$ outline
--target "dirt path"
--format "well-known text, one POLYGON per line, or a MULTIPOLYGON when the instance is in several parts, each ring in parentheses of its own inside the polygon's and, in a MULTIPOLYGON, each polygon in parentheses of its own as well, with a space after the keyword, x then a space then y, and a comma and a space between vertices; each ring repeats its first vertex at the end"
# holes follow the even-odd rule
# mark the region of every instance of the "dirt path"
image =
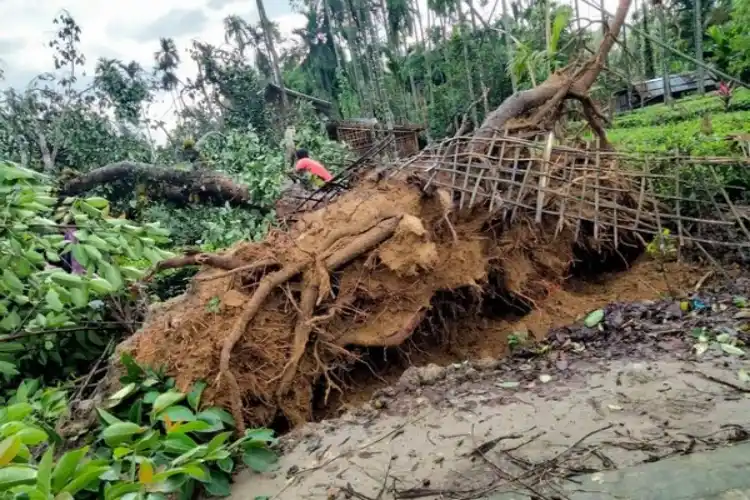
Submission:
POLYGON ((546 479, 554 479, 570 473, 624 467, 677 454, 703 450, 748 437, 744 429, 750 427, 750 398, 747 393, 708 380, 694 371, 736 383, 740 358, 715 357, 698 362, 677 359, 686 355, 685 351, 642 358, 595 362, 584 360, 570 362, 568 377, 536 375, 532 382, 511 380, 489 361, 451 366, 444 370, 434 366, 405 373, 399 387, 386 390, 370 404, 339 419, 308 425, 285 438, 286 450, 275 473, 264 475, 242 472, 237 479, 232 498, 243 499, 266 495, 277 499, 318 498, 344 498, 348 485, 363 498, 483 498, 481 494, 525 487, 498 479, 502 474, 529 475, 528 486, 544 467, 546 479), (412 394, 388 397, 406 386, 412 394), (484 455, 471 452, 481 445, 484 455), (495 446, 482 444, 500 438, 495 446), (410 376, 419 380, 416 388, 410 376))

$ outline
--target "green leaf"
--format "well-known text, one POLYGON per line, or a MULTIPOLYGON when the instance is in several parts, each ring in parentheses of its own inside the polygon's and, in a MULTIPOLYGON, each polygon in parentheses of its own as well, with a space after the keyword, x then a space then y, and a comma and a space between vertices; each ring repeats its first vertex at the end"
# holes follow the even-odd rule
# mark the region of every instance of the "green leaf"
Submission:
POLYGON ((137 383, 129 383, 108 398, 107 408, 113 408, 120 404, 123 400, 127 398, 134 393, 137 389, 137 383))
POLYGON ((225 459, 217 461, 217 464, 220 469, 228 474, 232 473, 234 469, 234 463, 233 459, 230 457, 225 459))
POLYGON ((72 288, 68 290, 71 296, 73 304, 77 307, 85 307, 89 304, 89 299, 87 291, 81 288, 72 288))
POLYGON ((140 279, 145 275, 144 271, 128 266, 121 266, 120 269, 122 275, 128 279, 132 280, 136 280, 140 279))
POLYGON ((89 449, 89 447, 87 446, 82 448, 70 451, 64 454, 58 461, 52 473, 52 487, 53 491, 57 491, 61 490, 72 476, 81 461, 85 456, 89 449))
POLYGON ((124 496, 129 493, 136 493, 141 489, 141 485, 135 483, 131 483, 119 482, 121 483, 111 484, 105 489, 105 500, 116 500, 124 496))
POLYGON ((278 459, 277 455, 272 451, 266 448, 260 447, 252 447, 247 449, 246 449, 243 455, 243 462, 254 471, 260 473, 268 471, 277 463, 278 459))
POLYGON ((207 445, 207 449, 209 453, 211 453, 217 450, 224 445, 230 436, 231 436, 232 432, 223 432, 213 437, 207 445))
POLYGON ((18 454, 22 445, 21 441, 15 436, 10 436, 2 441, 0 444, 0 467, 4 467, 12 461, 18 454))
POLYGON ((57 271, 50 274, 50 278, 55 281, 62 285, 67 286, 79 286, 83 284, 83 278, 79 275, 68 273, 64 271, 57 271))
POLYGON ((199 459, 203 457, 207 454, 207 447, 204 445, 199 445, 176 458, 171 462, 172 466, 178 466, 184 464, 188 462, 192 459, 199 459))
POLYGON ((74 495, 94 482, 102 474, 109 470, 109 466, 96 464, 95 462, 89 462, 77 472, 72 480, 63 488, 62 492, 66 492, 74 495))
POLYGON ((56 312, 60 312, 65 308, 60 300, 59 294, 53 289, 51 287, 47 292, 45 296, 46 303, 49 308, 56 312))
POLYGON ((84 268, 89 266, 89 257, 87 253, 83 244, 73 244, 71 251, 73 258, 81 264, 84 268))
POLYGON ((199 380, 193 386, 191 392, 187 395, 187 399, 190 406, 194 411, 198 411, 201 396, 203 391, 207 385, 205 381, 199 380))
POLYGON ((197 414, 197 419, 205 421, 215 427, 219 426, 217 430, 223 429, 223 424, 226 424, 232 427, 236 426, 234 420, 231 414, 225 410, 220 408, 213 407, 202 411, 197 414))
POLYGON ((100 209, 106 208, 109 204, 109 201, 107 199, 100 197, 90 197, 85 199, 85 202, 95 208, 100 209))
POLYGON ((16 274, 6 267, 3 271, 3 278, 2 283, 12 292, 18 294, 22 294, 24 289, 24 285, 23 284, 16 274))
POLYGON ((116 290, 122 287, 123 283, 121 275, 118 269, 114 266, 106 262, 101 262, 100 265, 101 268, 104 272, 104 277, 112 286, 116 290))
POLYGON ((19 465, 5 467, 0 468, 0 491, 6 491, 14 487, 25 484, 35 484, 37 472, 31 467, 19 465))
POLYGON ((37 427, 28 425, 15 434, 20 439, 22 443, 28 446, 35 446, 44 442, 48 441, 48 435, 41 429, 37 427))
POLYGON ((33 412, 33 408, 32 405, 26 402, 19 402, 5 408, 4 420, 7 422, 16 421, 20 421, 22 420, 33 412))
POLYGON ((152 264, 156 264, 161 260, 162 260, 161 256, 153 249, 146 246, 143 250, 143 254, 151 263, 152 264))
MULTIPOLYGON (((87 240, 87 246, 94 247, 99 250, 103 250, 106 251, 110 249, 110 244, 106 241, 95 234, 90 234, 87 240)), ((101 253, 98 254, 101 255, 101 253)))
POLYGON ((146 404, 153 404, 156 400, 160 394, 158 391, 150 391, 145 394, 143 398, 143 402, 146 404))
POLYGON ((0 329, 7 331, 13 331, 17 329, 21 324, 21 318, 19 314, 14 310, 13 310, 3 318, 0 322, 0 329))
POLYGON ((172 422, 190 422, 195 421, 196 417, 190 409, 184 406, 178 405, 174 405, 176 406, 171 406, 157 415, 157 420, 165 420, 167 416, 172 422))
POLYGON ((89 285, 90 285, 92 289, 99 293, 112 293, 115 289, 110 282, 104 279, 96 277, 98 278, 93 278, 89 281, 89 285))
POLYGON ((147 428, 131 422, 119 422, 109 426, 102 432, 102 437, 109 446, 115 446, 128 440, 133 436, 144 432, 147 428))
POLYGON ((750 375, 746 370, 742 369, 741 368, 738 372, 738 378, 741 382, 746 384, 750 383, 750 375))
POLYGON ((185 394, 175 391, 169 391, 159 395, 156 399, 153 404, 152 413, 155 415, 160 413, 167 408, 175 404, 185 398, 185 394))
POLYGON ((15 342, 0 342, 0 353, 11 353, 23 351, 27 349, 27 348, 24 344, 15 342))
POLYGON ((594 311, 587 315, 584 321, 584 325, 589 328, 592 328, 597 326, 603 321, 605 313, 603 309, 598 310, 594 311))
POLYGON ((105 410, 100 408, 96 408, 98 414, 100 418, 105 424, 110 425, 122 422, 123 421, 105 410))
POLYGON ((192 438, 191 438, 185 434, 179 433, 171 433, 163 442, 166 451, 175 454, 184 454, 199 446, 192 438))
POLYGON ((51 480, 54 455, 54 446, 50 446, 44 454, 39 464, 37 472, 37 489, 46 497, 48 497, 51 491, 51 480))
POLYGON ((275 438, 273 430, 265 428, 257 428, 255 429, 247 429, 244 436, 243 440, 248 440, 256 442, 269 443, 273 444, 279 441, 275 438))
POLYGON ((138 424, 142 424, 142 411, 143 403, 142 399, 137 399, 133 404, 128 412, 128 420, 138 424))
POLYGON ((8 289, 12 292, 19 294, 23 294, 23 284, 16 274, 12 271, 6 267, 3 271, 3 282, 8 289))
POLYGON ((193 421, 189 421, 180 425, 175 428, 168 430, 168 434, 179 433, 183 434, 191 432, 204 432, 209 430, 213 427, 206 422, 199 420, 195 420, 193 421))
POLYGON ((82 245, 85 250, 86 254, 90 257, 93 262, 99 263, 103 260, 103 256, 99 249, 92 245, 86 244, 82 245))
POLYGON ((722 350, 726 353, 732 355, 740 356, 744 355, 744 351, 741 349, 733 345, 725 343, 721 343, 720 345, 722 350))
POLYGON ((231 492, 229 475, 220 471, 212 470, 210 473, 210 478, 204 485, 207 492, 211 495, 221 497, 229 496, 231 492))

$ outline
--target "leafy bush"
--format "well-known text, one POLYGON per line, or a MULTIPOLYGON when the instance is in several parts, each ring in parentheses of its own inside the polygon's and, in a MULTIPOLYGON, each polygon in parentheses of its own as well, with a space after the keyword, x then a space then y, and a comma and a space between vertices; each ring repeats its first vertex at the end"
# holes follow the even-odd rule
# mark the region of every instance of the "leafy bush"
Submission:
MULTIPOLYGON (((165 499, 172 493, 186 500, 204 492, 215 497, 229 495, 230 475, 238 458, 254 471, 266 471, 275 464, 277 456, 267 445, 275 443, 273 432, 267 429, 248 430, 241 438, 230 443, 234 425, 231 415, 219 408, 201 408, 201 395, 205 384, 198 384, 188 395, 174 390, 174 380, 164 378, 160 373, 140 367, 127 357, 122 358, 128 373, 122 378, 123 388, 106 400, 106 408, 97 408, 101 423, 99 435, 89 445, 68 451, 57 459, 48 431, 39 425, 41 411, 22 397, 0 411, 0 433, 4 439, 0 444, 0 499, 24 498, 41 499, 104 498, 108 500, 145 498, 151 500, 165 499)), ((48 401, 60 401, 59 391, 48 401)))
POLYGON ((108 314, 105 302, 116 295, 127 297, 127 283, 140 277, 141 271, 133 267, 117 265, 115 259, 120 255, 135 259, 146 258, 153 264, 173 254, 158 248, 158 244, 166 242, 168 232, 156 224, 135 225, 126 220, 108 217, 108 200, 95 197, 85 199, 71 198, 60 200, 52 195, 48 178, 12 163, 0 161, 0 213, 3 221, 0 230, 0 333, 7 335, 0 339, 0 372, 7 380, 22 372, 37 374, 45 372, 55 378, 72 372, 76 362, 85 362, 98 356, 107 342, 100 338, 96 331, 108 314), (80 273, 67 272, 59 266, 63 255, 69 254, 83 267, 80 273), (64 235, 66 231, 75 236, 76 241, 67 241, 64 235))
POLYGON ((257 210, 250 210, 230 207, 192 206, 185 208, 176 208, 161 204, 155 204, 147 207, 142 215, 149 220, 159 221, 169 231, 173 243, 178 246, 189 246, 198 245, 208 251, 227 247, 240 240, 247 240, 252 241, 262 239, 273 221, 273 211, 262 213, 257 210))

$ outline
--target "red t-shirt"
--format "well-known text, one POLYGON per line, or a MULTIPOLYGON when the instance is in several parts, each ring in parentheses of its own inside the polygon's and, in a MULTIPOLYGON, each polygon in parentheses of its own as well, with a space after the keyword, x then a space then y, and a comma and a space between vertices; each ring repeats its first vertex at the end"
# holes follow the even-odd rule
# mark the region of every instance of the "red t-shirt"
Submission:
POLYGON ((322 179, 323 181, 328 182, 332 179, 332 175, 318 162, 309 158, 303 158, 298 160, 295 167, 297 171, 301 170, 305 170, 318 177, 322 179))

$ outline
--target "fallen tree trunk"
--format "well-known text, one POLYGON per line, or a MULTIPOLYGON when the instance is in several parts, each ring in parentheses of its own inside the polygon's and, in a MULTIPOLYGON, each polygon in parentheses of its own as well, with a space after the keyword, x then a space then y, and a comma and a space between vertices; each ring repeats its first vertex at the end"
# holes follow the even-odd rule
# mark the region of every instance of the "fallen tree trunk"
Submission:
POLYGON ((186 204, 192 201, 198 201, 222 206, 227 203, 233 206, 263 209, 253 203, 247 187, 234 181, 229 177, 221 173, 199 169, 183 169, 126 161, 122 161, 101 167, 67 181, 59 192, 64 196, 73 196, 85 193, 98 186, 116 182, 124 182, 134 188, 137 184, 144 184, 148 193, 151 198, 164 199, 179 204, 186 204))
MULTIPOLYGON (((596 55, 577 70, 572 66, 567 67, 552 75, 546 81, 531 89, 517 92, 507 99, 496 109, 488 115, 475 133, 469 144, 469 152, 480 154, 486 151, 488 141, 496 134, 512 124, 512 120, 517 120, 537 108, 544 107, 545 111, 551 111, 560 106, 565 99, 573 98, 581 101, 590 122, 593 118, 592 128, 601 136, 603 130, 594 117, 600 115, 588 96, 588 91, 603 68, 606 57, 613 46, 627 15, 632 0, 620 0, 617 11, 602 42, 596 55)), ((537 113, 530 121, 517 123, 515 128, 538 127, 547 113, 537 113)))

